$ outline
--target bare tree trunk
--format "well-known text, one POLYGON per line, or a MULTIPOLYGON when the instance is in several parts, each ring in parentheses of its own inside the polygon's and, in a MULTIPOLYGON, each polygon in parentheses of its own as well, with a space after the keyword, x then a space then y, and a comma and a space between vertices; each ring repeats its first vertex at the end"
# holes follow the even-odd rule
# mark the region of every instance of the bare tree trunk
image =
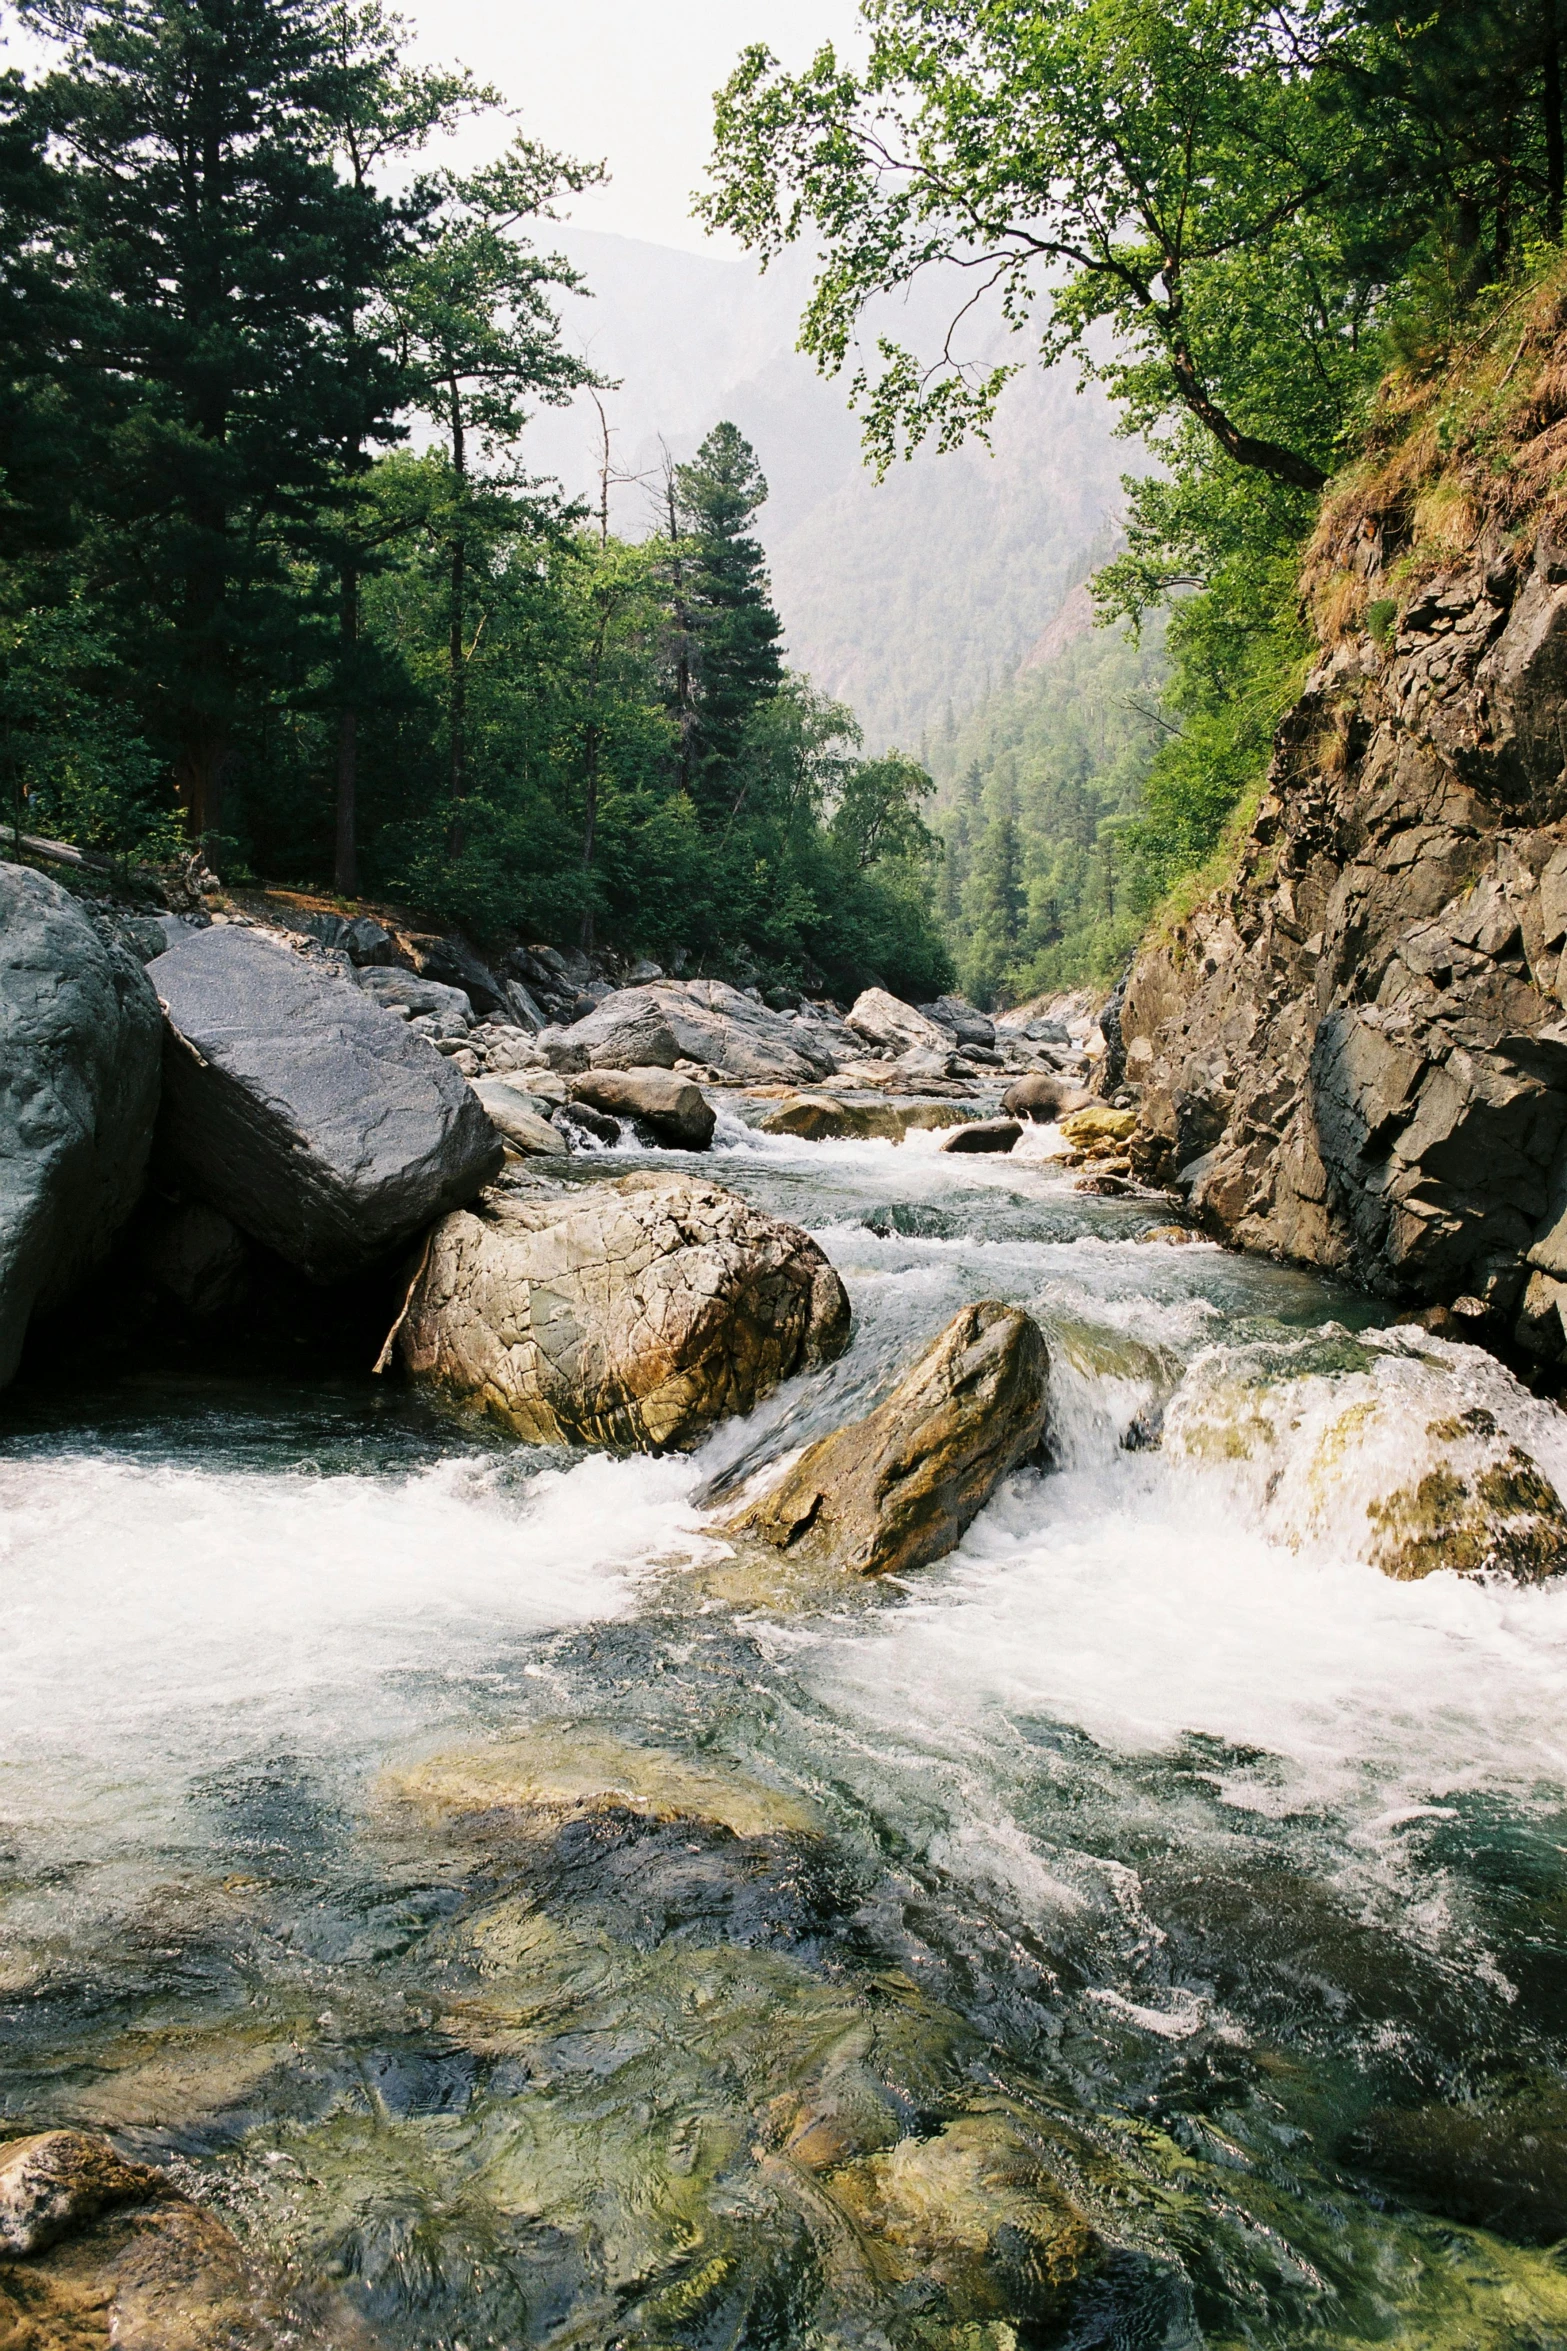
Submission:
POLYGON ((452 806, 448 830, 448 855, 454 859, 461 855, 467 838, 462 806, 466 791, 465 748, 466 702, 466 666, 464 652, 466 574, 465 508, 466 469, 460 388, 454 378, 449 382, 452 430, 452 459, 457 488, 457 522, 450 549, 449 672, 449 795, 452 806))

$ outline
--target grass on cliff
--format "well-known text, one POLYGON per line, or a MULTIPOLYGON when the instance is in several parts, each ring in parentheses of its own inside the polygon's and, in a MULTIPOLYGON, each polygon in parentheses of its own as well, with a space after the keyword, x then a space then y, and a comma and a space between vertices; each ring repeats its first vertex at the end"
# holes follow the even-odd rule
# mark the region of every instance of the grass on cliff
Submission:
POLYGON ((1484 313, 1446 336, 1432 336, 1392 367, 1381 384, 1368 425, 1365 450, 1331 485, 1306 552, 1301 582, 1318 634, 1326 646, 1363 631, 1386 646, 1404 613, 1432 578, 1472 559, 1527 556, 1540 532, 1558 519, 1567 500, 1567 257, 1554 250, 1511 289, 1494 291, 1484 313))

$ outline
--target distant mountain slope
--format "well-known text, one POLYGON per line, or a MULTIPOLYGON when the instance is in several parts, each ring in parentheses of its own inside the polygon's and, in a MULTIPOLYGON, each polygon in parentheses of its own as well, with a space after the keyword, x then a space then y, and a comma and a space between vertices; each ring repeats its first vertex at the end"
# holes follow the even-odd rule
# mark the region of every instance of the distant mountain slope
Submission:
MULTIPOLYGON (((1109 409, 1095 390, 1079 396, 1072 375, 1032 368, 1007 391, 989 451, 978 445, 946 458, 922 454, 879 486, 861 464, 857 428, 839 384, 825 383, 793 347, 808 278, 798 262, 761 277, 749 262, 718 259, 562 226, 553 239, 584 272, 594 295, 567 301, 567 331, 620 390, 605 395, 617 466, 634 473, 658 469, 660 435, 681 458, 721 416, 731 417, 755 444, 773 493, 761 521, 792 662, 856 708, 873 749, 895 741, 912 750, 951 707, 962 713, 1008 676, 1054 615, 1120 511, 1119 477, 1137 456, 1111 437, 1109 409)), ((542 412, 527 433, 526 460, 586 496, 594 482, 598 422, 582 397, 568 410, 542 412)), ((652 487, 629 483, 615 490, 615 526, 638 536, 653 522, 652 487)), ((927 343, 936 311, 929 316, 894 322, 927 343)))

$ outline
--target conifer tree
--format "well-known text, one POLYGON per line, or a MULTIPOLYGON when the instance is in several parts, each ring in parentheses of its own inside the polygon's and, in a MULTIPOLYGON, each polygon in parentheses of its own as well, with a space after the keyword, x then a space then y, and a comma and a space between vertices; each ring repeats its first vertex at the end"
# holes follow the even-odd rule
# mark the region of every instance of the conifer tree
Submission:
POLYGON ((769 492, 754 451, 734 424, 723 421, 706 436, 694 460, 675 469, 675 501, 686 542, 686 592, 694 650, 691 722, 688 739, 690 790, 700 810, 710 814, 734 807, 739 788, 737 775, 748 725, 759 706, 777 694, 784 673, 779 646, 783 626, 771 603, 764 556, 751 528, 769 492))

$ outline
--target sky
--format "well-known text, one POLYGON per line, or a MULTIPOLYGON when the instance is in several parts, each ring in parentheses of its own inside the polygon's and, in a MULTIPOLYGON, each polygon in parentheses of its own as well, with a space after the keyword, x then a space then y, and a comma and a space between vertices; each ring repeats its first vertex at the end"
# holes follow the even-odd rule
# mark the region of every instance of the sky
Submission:
MULTIPOLYGON (((700 182, 710 142, 712 97, 747 44, 761 40, 790 67, 802 66, 824 39, 854 51, 857 16, 854 0, 667 0, 656 8, 644 0, 399 0, 419 52, 430 61, 460 62, 500 88, 526 133, 577 157, 606 160, 612 183, 577 200, 569 216, 583 226, 692 250, 718 251, 689 214, 690 195, 700 182)), ((495 151, 500 126, 492 122, 469 125, 460 144, 464 160, 495 151)))

